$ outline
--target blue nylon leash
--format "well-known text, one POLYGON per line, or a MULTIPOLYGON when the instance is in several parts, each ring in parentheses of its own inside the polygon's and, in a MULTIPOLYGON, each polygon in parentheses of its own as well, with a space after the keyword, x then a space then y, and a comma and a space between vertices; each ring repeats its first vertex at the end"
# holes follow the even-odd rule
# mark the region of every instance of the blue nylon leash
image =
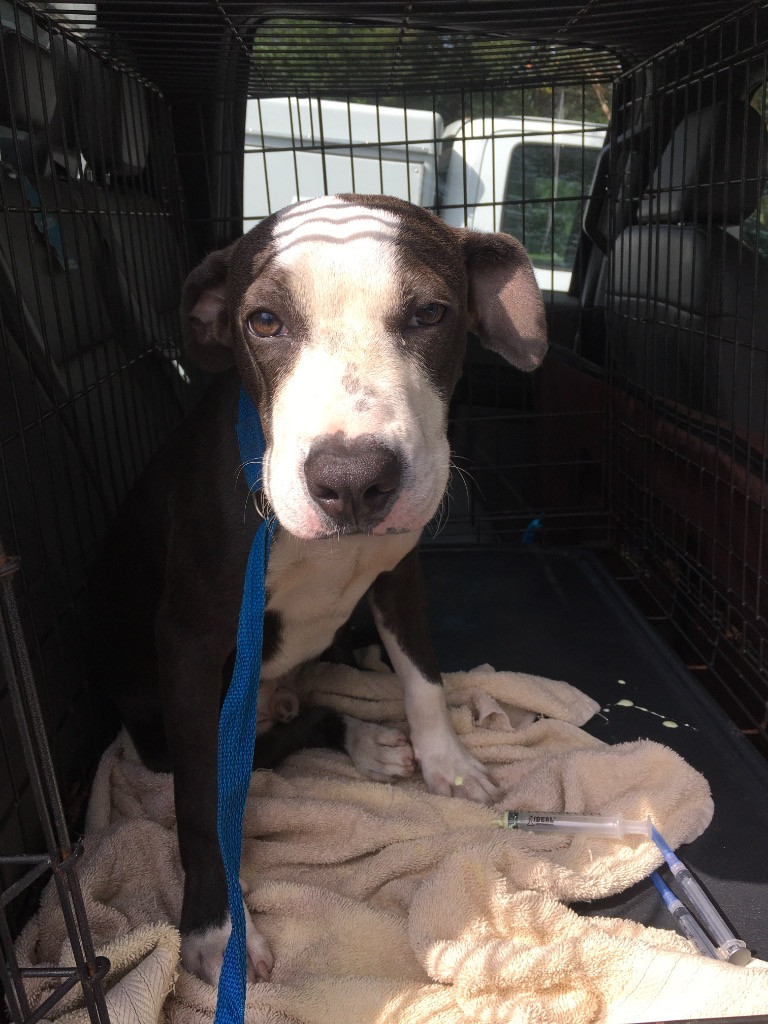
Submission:
MULTIPOLYGON (((244 809, 252 772, 263 637, 266 567, 275 521, 268 525, 263 519, 253 540, 248 560, 237 634, 236 660, 232 678, 220 713, 217 762, 218 784, 217 828, 225 872, 232 929, 226 948, 218 989, 215 1024, 242 1024, 244 1019, 246 976, 245 915, 239 877, 240 871, 244 809)), ((250 492, 260 489, 265 440, 257 408, 241 387, 238 414, 237 432, 241 460, 250 492)))

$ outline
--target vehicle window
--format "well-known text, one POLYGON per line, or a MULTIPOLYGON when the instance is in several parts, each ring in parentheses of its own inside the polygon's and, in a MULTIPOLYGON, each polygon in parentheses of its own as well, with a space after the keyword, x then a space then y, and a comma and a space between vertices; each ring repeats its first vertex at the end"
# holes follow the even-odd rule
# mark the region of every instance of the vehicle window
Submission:
POLYGON ((534 267, 552 271, 553 287, 560 291, 558 281, 565 277, 569 283, 579 237, 584 207, 600 150, 575 146, 527 141, 514 148, 510 162, 504 197, 501 230, 513 234, 525 244, 534 267))
MULTIPOLYGON (((747 245, 765 259, 768 259, 768 179, 763 181, 762 194, 756 211, 743 221, 740 230, 740 237, 743 243, 747 245)), ((752 95, 750 105, 760 113, 768 126, 768 89, 763 86, 752 95)), ((757 168, 754 173, 759 173, 757 168)))

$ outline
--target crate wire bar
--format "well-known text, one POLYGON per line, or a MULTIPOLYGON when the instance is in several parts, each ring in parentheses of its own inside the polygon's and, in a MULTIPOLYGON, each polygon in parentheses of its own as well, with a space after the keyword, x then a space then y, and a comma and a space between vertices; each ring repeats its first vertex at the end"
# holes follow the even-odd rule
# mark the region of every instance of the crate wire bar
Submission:
POLYGON ((178 296, 191 261, 167 105, 156 88, 112 54, 100 55, 83 38, 29 8, 2 0, 0 7, 1 106, 0 153, 0 520, 10 557, 3 559, 3 662, 0 671, 0 855, 2 981, 13 1022, 41 1020, 61 997, 78 984, 91 1021, 108 1021, 101 982, 110 965, 95 956, 77 881, 78 845, 69 838, 80 830, 89 776, 115 729, 111 713, 88 686, 87 571, 107 523, 141 470, 200 391, 179 363, 178 296), (39 970, 30 973, 16 963, 12 942, 51 874, 72 945, 74 968, 50 973, 56 989, 32 1012, 24 992, 24 978, 48 976, 39 970))
POLYGON ((80 982, 91 1021, 105 1024, 109 1022, 102 982, 109 968, 109 961, 95 954, 76 873, 73 869, 81 850, 70 841, 59 794, 41 712, 13 589, 14 579, 20 568, 19 558, 7 558, 0 544, 0 659, 22 745, 26 767, 34 794, 38 817, 45 839, 47 855, 0 855, 0 864, 26 869, 21 878, 0 892, 0 977, 13 1024, 31 1024, 42 1019, 73 985, 80 982), (75 961, 74 968, 23 968, 17 963, 6 912, 7 905, 50 868, 52 872, 75 961), (23 985, 24 977, 31 976, 62 979, 51 995, 32 1012, 23 985))
POLYGON ((611 176, 620 185, 614 203, 608 292, 610 488, 611 510, 626 556, 662 613, 693 643, 698 661, 718 676, 721 700, 742 727, 765 739, 768 723, 768 589, 765 539, 768 526, 768 356, 766 178, 768 151, 766 92, 768 58, 761 28, 766 9, 755 6, 712 27, 696 41, 700 61, 693 74, 690 53, 677 47, 644 63, 616 81, 611 176), (688 169, 682 182, 670 170, 670 162, 688 169))

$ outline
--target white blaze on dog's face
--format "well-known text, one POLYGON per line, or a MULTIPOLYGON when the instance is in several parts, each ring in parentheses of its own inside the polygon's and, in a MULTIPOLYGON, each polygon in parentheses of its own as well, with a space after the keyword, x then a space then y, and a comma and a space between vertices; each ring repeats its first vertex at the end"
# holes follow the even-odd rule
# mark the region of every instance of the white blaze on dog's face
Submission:
POLYGON ((478 331, 481 342, 524 370, 538 365, 547 347, 543 306, 529 260, 517 240, 450 228, 431 213, 400 200, 379 196, 332 196, 300 203, 268 218, 228 249, 211 255, 187 280, 182 301, 182 318, 188 354, 205 369, 220 369, 234 361, 247 390, 258 404, 267 441, 263 470, 264 491, 283 528, 304 539, 360 533, 386 534, 420 530, 436 512, 449 478, 448 403, 462 368, 468 324, 478 331))
POLYGON ((386 209, 357 207, 338 199, 321 199, 287 211, 272 230, 276 253, 273 266, 283 272, 301 314, 301 340, 274 339, 273 345, 300 345, 271 395, 270 443, 264 468, 265 492, 283 527, 306 539, 336 532, 338 526, 325 515, 309 492, 304 467, 313 444, 326 436, 346 439, 371 438, 398 454, 403 468, 396 498, 383 519, 370 528, 375 533, 421 529, 435 513, 448 482, 449 448, 446 433, 447 402, 414 353, 418 326, 408 327, 415 310, 432 304, 454 307, 464 301, 439 280, 409 281, 397 251, 398 218, 386 209))

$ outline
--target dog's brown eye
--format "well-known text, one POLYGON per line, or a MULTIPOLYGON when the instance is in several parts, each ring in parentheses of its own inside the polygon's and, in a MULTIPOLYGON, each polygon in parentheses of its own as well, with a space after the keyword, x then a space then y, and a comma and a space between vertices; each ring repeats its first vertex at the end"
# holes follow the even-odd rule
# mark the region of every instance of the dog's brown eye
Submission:
POLYGON ((436 324, 443 318, 446 307, 440 303, 436 302, 432 302, 418 308, 409 322, 408 326, 415 327, 431 326, 436 324))
POLYGON ((246 322, 249 331, 254 335, 260 338, 268 338, 277 336, 286 333, 284 326, 277 316, 268 310, 264 309, 259 309, 250 315, 246 322))

